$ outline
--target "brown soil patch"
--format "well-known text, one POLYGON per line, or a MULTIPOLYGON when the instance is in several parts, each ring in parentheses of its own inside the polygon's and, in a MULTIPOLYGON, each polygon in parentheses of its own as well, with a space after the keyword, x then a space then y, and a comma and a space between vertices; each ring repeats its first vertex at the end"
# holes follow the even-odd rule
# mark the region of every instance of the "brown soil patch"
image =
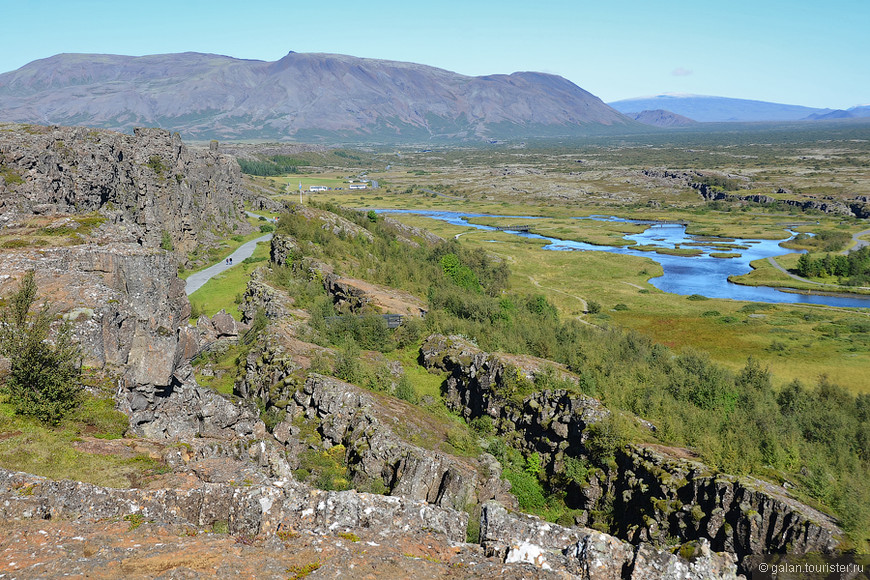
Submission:
POLYGON ((693 460, 699 458, 698 454, 691 450, 686 448, 670 447, 657 444, 644 444, 643 447, 652 449, 664 455, 675 458, 693 460))

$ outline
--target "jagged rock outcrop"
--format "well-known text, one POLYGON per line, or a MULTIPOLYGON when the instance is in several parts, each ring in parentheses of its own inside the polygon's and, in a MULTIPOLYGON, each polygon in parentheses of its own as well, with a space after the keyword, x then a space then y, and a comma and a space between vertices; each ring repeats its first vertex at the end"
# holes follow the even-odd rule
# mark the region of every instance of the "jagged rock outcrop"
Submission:
POLYGON ((323 279, 323 286, 332 297, 335 304, 339 309, 352 312, 358 312, 372 308, 379 312, 397 314, 404 316, 422 317, 426 312, 426 307, 422 300, 405 291, 368 282, 364 280, 348 277, 343 277, 333 273, 328 273, 323 279))
POLYGON ((277 234, 273 236, 270 245, 270 261, 280 266, 288 266, 301 257, 301 250, 295 239, 291 236, 284 234, 277 234))
POLYGON ((291 213, 299 214, 308 220, 314 222, 319 222, 322 228, 336 235, 341 235, 353 238, 360 236, 369 241, 373 240, 373 236, 369 231, 347 219, 332 212, 298 204, 291 204, 290 209, 291 213))
POLYGON ((251 278, 248 282, 238 308, 242 316, 242 323, 247 324, 253 321, 258 310, 262 309, 266 317, 273 320, 284 318, 292 308, 293 300, 284 292, 277 290, 264 281, 262 271, 258 269, 252 273, 251 278))
POLYGON ((324 441, 332 445, 344 445, 347 450, 347 462, 354 481, 362 483, 377 480, 381 480, 392 495, 422 499, 429 503, 459 509, 494 498, 510 502, 514 498, 507 493, 508 485, 500 479, 500 471, 484 473, 481 479, 480 461, 465 460, 409 443, 396 435, 389 424, 398 424, 399 417, 405 417, 404 430, 419 428, 413 424, 414 409, 411 405, 395 401, 387 402, 384 398, 333 378, 311 374, 302 388, 293 395, 293 403, 287 407, 288 417, 303 414, 306 418, 319 420, 319 431, 324 441), (399 407, 391 412, 389 406, 399 407))
POLYGON ((419 244, 414 240, 420 240, 429 245, 434 245, 446 241, 430 231, 405 224, 388 216, 382 216, 383 224, 395 234, 400 242, 416 246, 419 244))
POLYGON ((689 539, 708 538, 715 549, 734 553, 742 558, 750 554, 777 553, 803 554, 809 552, 835 553, 843 535, 833 518, 798 501, 783 488, 748 476, 737 477, 718 473, 698 461, 674 456, 668 448, 649 446, 628 446, 617 457, 618 467, 612 475, 615 508, 628 516, 619 520, 615 532, 633 542, 653 540, 668 535, 689 539))
POLYGON ((482 508, 480 541, 487 553, 507 563, 527 562, 541 568, 567 572, 571 577, 586 580, 617 580, 623 578, 634 580, 738 580, 736 561, 733 555, 726 553, 713 553, 706 539, 690 543, 679 548, 680 555, 643 543, 636 547, 607 534, 585 528, 568 528, 543 521, 533 516, 511 513, 498 503, 488 502, 482 508))
POLYGON ((0 469, 0 515, 4 520, 72 518, 82 521, 91 521, 137 514, 149 520, 197 526, 212 526, 218 522, 226 523, 230 533, 248 536, 273 535, 281 529, 305 529, 318 533, 368 529, 386 538, 411 529, 427 529, 453 542, 465 541, 467 514, 414 499, 348 492, 329 492, 314 490, 292 481, 280 480, 271 485, 236 486, 224 483, 203 483, 192 489, 112 489, 69 480, 55 481, 32 475, 0 469))
POLYGON ((181 256, 232 232, 245 233, 251 230, 243 211, 243 188, 239 166, 233 158, 208 150, 192 150, 185 146, 178 135, 159 129, 136 129, 132 135, 78 127, 53 127, 7 125, 0 133, 0 169, 15 179, 0 179, 0 210, 6 221, 33 214, 101 212, 113 223, 128 229, 131 240, 152 247, 159 247, 167 235, 181 256))
POLYGON ((824 213, 849 216, 856 216, 851 207, 843 202, 833 200, 823 201, 812 199, 803 200, 795 199, 779 199, 760 194, 744 195, 737 195, 717 190, 705 184, 698 184, 696 188, 705 201, 739 201, 763 204, 776 204, 799 208, 803 211, 812 210, 824 213))
MULTIPOLYGON (((749 477, 737 477, 719 474, 701 463, 680 456, 663 447, 630 445, 616 452, 615 465, 605 465, 591 475, 586 485, 570 491, 568 500, 586 510, 610 509, 616 514, 611 532, 631 542, 661 542, 669 536, 687 540, 707 539, 715 550, 732 552, 742 559, 745 555, 772 552, 806 553, 810 551, 835 552, 843 534, 832 518, 797 501, 783 488, 749 477)), ((423 342, 420 355, 425 365, 448 371, 445 398, 449 407, 469 420, 489 415, 498 431, 527 453, 539 452, 545 472, 550 476, 562 472, 564 458, 590 458, 586 445, 590 432, 588 427, 610 415, 601 403, 584 395, 563 390, 542 391, 521 398, 511 397, 513 376, 534 377, 539 361, 530 357, 513 357, 485 353, 460 338, 434 335, 423 342)))
POLYGON ((515 498, 508 493, 509 485, 500 479, 500 466, 492 457, 479 461, 459 458, 412 444, 397 435, 392 426, 401 424, 403 431, 427 430, 427 424, 417 425, 413 418, 419 412, 412 405, 387 398, 333 378, 312 374, 303 382, 300 366, 267 339, 266 346, 249 353, 244 376, 237 381, 234 390, 238 395, 263 407, 281 409, 286 418, 273 428, 274 437, 289 448, 291 457, 297 452, 299 428, 295 421, 313 422, 324 445, 330 447, 343 445, 346 450, 345 457, 352 480, 359 485, 369 485, 373 482, 393 495, 421 499, 433 504, 462 509, 469 504, 476 504, 495 498, 514 506, 515 498))
MULTIPOLYGON (((157 438, 193 437, 198 434, 226 438, 254 433, 259 422, 256 411, 234 403, 207 389, 198 387, 193 380, 189 362, 201 349, 200 333, 186 325, 191 311, 182 283, 177 277, 175 257, 170 253, 133 244, 113 244, 104 246, 89 245, 8 252, 4 254, 4 273, 0 294, 7 294, 14 289, 16 279, 28 270, 35 270, 40 296, 48 297, 56 309, 72 321, 75 334, 83 347, 87 363, 118 377, 118 406, 130 416, 132 431, 139 435, 157 438)), ((210 323, 215 332, 232 332, 231 317, 216 315, 219 329, 210 323)))
POLYGON ((210 318, 206 315, 201 315, 197 320, 196 329, 199 347, 202 348, 211 347, 220 342, 232 343, 236 342, 240 333, 243 332, 244 327, 223 309, 210 318))
POLYGON ((243 402, 232 401, 209 389, 198 386, 190 376, 172 383, 170 390, 150 399, 137 391, 126 392, 118 407, 130 417, 130 430, 133 434, 153 439, 166 439, 177 440, 201 436, 229 440, 239 437, 265 436, 265 430, 256 408, 243 402))

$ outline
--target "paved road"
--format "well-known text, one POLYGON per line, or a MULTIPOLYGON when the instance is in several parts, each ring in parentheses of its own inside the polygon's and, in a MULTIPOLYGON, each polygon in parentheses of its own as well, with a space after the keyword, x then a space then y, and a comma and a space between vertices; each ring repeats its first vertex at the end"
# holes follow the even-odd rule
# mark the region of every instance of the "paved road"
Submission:
MULTIPOLYGON (((227 265, 226 260, 191 275, 186 281, 186 294, 189 296, 209 281, 210 279, 226 270, 239 265, 246 259, 252 255, 258 243, 272 240, 272 233, 268 233, 260 237, 245 243, 229 256, 232 260, 232 265, 227 265)), ((257 214, 249 212, 245 212, 252 217, 261 217, 257 214)))
POLYGON ((870 242, 864 240, 858 239, 862 236, 870 234, 870 229, 866 229, 857 233, 852 236, 852 240, 854 245, 850 248, 841 252, 843 254, 847 254, 852 251, 856 251, 866 246, 870 245, 870 242))

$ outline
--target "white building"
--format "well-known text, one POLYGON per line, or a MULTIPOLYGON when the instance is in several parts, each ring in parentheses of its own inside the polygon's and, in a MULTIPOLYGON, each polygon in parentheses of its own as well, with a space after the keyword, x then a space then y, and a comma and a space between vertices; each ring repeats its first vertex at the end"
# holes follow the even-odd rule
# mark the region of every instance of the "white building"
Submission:
POLYGON ((322 186, 310 186, 308 191, 311 192, 323 192, 328 190, 328 187, 324 186, 320 185, 322 186))

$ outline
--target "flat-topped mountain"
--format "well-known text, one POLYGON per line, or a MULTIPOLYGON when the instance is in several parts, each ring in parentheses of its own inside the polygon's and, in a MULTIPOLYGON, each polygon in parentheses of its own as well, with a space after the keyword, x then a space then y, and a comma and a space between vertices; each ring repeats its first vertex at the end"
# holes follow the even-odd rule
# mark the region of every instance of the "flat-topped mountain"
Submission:
POLYGON ((630 117, 643 124, 660 127, 682 127, 698 124, 692 119, 666 110, 658 109, 656 110, 645 110, 638 113, 625 113, 630 117))
POLYGON ((776 121, 793 121, 807 119, 810 115, 830 112, 830 109, 823 109, 762 101, 698 95, 664 94, 651 97, 632 98, 608 103, 613 108, 624 113, 638 111, 663 109, 700 122, 753 122, 776 121))
POLYGON ((560 76, 531 72, 472 77, 418 64, 327 54, 290 53, 276 62, 245 60, 212 54, 188 53, 136 57, 98 54, 62 54, 30 63, 17 70, 0 75, 0 121, 96 126, 126 131, 136 126, 158 126, 194 139, 271 139, 416 140, 436 137, 466 139, 580 134, 634 125, 633 121, 607 106, 598 98, 560 76))

